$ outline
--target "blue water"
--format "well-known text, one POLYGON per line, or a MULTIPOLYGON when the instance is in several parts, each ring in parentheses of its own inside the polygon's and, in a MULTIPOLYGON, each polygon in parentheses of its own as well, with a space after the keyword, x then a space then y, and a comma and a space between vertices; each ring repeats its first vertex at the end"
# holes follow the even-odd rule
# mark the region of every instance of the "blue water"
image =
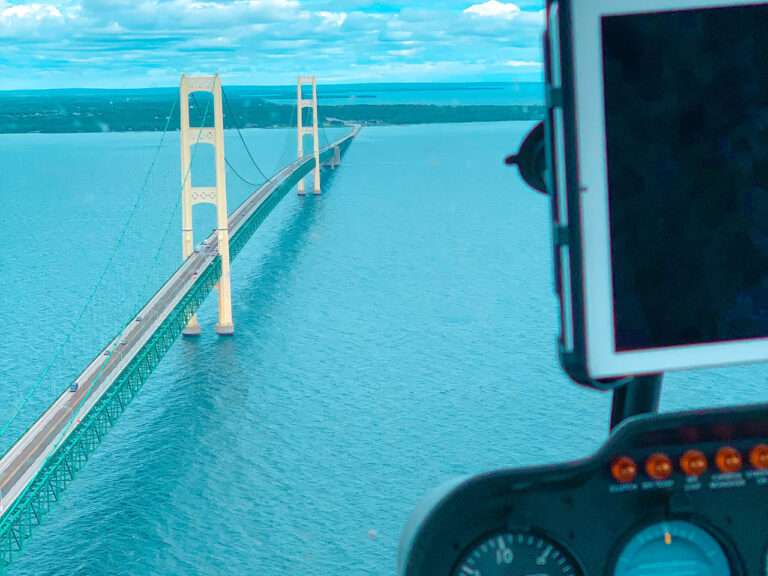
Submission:
MULTIPOLYGON (((569 384, 558 368, 554 345, 557 319, 553 294, 547 199, 526 188, 501 159, 516 148, 530 123, 498 123, 365 128, 349 149, 341 168, 325 177, 322 197, 288 196, 233 263, 234 338, 220 340, 213 332, 217 304, 213 294, 199 313, 204 335, 197 341, 178 341, 9 573, 19 575, 394 575, 396 543, 408 512, 428 489, 457 474, 582 457, 606 439, 610 397, 569 384)), ((157 134, 0 136, 2 250, 0 269, 7 283, 0 315, 0 405, 11 401, 40 368, 90 288, 112 245, 105 241, 124 218, 157 134), (125 186, 109 187, 117 177, 126 179, 125 186)), ((768 400, 765 365, 673 374, 665 380, 664 410, 768 400)), ((249 130, 248 142, 268 164, 278 162, 285 132, 249 130)), ((170 193, 177 181, 177 140, 161 155, 170 193)), ((248 167, 229 134, 227 145, 243 171, 248 167)))
MULTIPOLYGON (((473 83, 381 83, 359 84, 322 84, 318 86, 319 105, 382 104, 423 104, 446 105, 531 105, 544 103, 544 86, 542 82, 477 82, 473 83)), ((277 103, 292 103, 296 97, 296 87, 243 87, 233 86, 227 90, 233 94, 249 94, 277 103)))

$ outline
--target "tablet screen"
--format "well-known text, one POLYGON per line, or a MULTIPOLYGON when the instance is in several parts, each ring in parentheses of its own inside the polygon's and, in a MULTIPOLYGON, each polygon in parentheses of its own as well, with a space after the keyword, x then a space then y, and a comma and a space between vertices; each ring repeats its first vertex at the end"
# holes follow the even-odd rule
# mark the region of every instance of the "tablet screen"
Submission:
POLYGON ((768 335, 768 5, 748 6, 602 17, 608 179, 616 352, 754 338, 768 335))

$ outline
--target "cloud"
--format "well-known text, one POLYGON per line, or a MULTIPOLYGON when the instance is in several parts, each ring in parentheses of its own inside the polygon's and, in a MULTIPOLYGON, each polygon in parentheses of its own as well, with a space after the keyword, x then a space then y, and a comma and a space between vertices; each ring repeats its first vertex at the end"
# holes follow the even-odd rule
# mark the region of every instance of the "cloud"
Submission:
POLYGON ((386 53, 393 56, 413 56, 420 51, 420 49, 412 48, 410 49, 388 50, 387 49, 386 53))
POLYGON ((527 61, 511 60, 504 63, 505 66, 516 67, 514 68, 521 67, 541 67, 544 65, 540 62, 532 61, 527 61))
POLYGON ((330 24, 334 25, 338 27, 342 25, 345 21, 347 17, 347 14, 343 12, 331 12, 321 11, 317 13, 323 20, 325 24, 330 24))
MULTIPOLYGON (((53 42, 64 37, 67 25, 77 13, 49 4, 30 3, 10 6, 0 9, 0 60, 7 58, 6 51, 12 52, 24 45, 25 56, 31 56, 29 50, 39 46, 47 46, 49 42, 53 42)), ((19 59, 19 54, 15 53, 13 57, 15 65, 22 67, 23 57, 19 59)))
POLYGON ((0 0, 0 65, 6 90, 15 88, 173 86, 182 72, 218 70, 228 84, 288 84, 294 82, 300 66, 304 72, 315 72, 322 81, 474 81, 540 77, 541 35, 543 20, 542 0, 516 0, 516 5, 492 0, 468 6, 472 0, 436 0, 425 3, 385 2, 381 0, 39 0, 32 2, 0 0))
POLYGON ((0 12, 0 21, 5 23, 15 19, 21 20, 28 19, 40 21, 45 18, 63 18, 60 12, 54 5, 44 5, 33 3, 25 5, 16 5, 5 9, 0 12))
POLYGON ((490 0, 481 4, 475 4, 464 10, 464 13, 478 17, 489 18, 501 18, 511 20, 521 13, 521 9, 517 5, 510 3, 504 3, 497 0, 490 0))
POLYGON ((235 0, 230 2, 189 0, 137 0, 130 2, 123 0, 84 0, 83 6, 84 16, 93 21, 115 20, 124 27, 139 30, 156 30, 160 28, 193 31, 201 33, 206 29, 221 32, 227 27, 236 27, 249 24, 294 20, 304 18, 308 15, 301 9, 299 0, 235 0))

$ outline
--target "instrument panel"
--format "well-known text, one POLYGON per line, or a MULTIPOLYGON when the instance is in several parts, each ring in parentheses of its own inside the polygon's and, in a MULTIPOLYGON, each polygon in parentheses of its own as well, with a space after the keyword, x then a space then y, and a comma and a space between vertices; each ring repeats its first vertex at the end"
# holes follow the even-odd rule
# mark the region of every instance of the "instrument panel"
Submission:
POLYGON ((557 465, 496 471, 455 481, 434 491, 412 514, 402 535, 398 557, 399 576, 766 576, 768 571, 768 404, 741 407, 649 415, 631 418, 618 427, 599 451, 587 459, 557 465))

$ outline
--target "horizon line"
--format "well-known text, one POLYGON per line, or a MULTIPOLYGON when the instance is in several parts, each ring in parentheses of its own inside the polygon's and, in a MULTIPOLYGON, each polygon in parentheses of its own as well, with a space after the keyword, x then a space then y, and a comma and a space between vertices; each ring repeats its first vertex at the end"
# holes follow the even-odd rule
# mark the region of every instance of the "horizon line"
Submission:
MULTIPOLYGON (((506 85, 533 84, 543 84, 544 80, 526 80, 514 81, 486 80, 484 81, 453 81, 431 82, 408 81, 392 82, 333 82, 318 84, 318 89, 325 86, 357 86, 390 85, 506 85)), ((0 94, 4 93, 70 91, 82 90, 95 91, 134 91, 179 89, 176 85, 159 86, 111 88, 80 86, 76 87, 56 88, 26 88, 0 89, 0 94)), ((295 84, 223 84, 223 86, 249 88, 295 88, 295 84)))

